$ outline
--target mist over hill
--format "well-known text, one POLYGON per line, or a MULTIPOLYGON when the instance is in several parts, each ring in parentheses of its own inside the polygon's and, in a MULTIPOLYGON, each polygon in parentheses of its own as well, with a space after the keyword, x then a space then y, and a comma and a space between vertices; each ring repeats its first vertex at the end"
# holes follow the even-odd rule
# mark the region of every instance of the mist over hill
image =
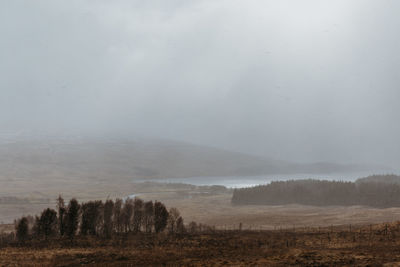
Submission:
POLYGON ((111 179, 128 180, 154 178, 176 178, 210 176, 245 176, 271 174, 319 173, 363 171, 369 168, 359 165, 344 165, 328 163, 299 164, 278 160, 271 159, 209 147, 200 146, 176 141, 137 138, 132 139, 82 138, 64 137, 66 138, 35 138, 11 139, 3 140, 0 144, 0 177, 11 179, 65 178, 89 178, 102 180, 111 179))

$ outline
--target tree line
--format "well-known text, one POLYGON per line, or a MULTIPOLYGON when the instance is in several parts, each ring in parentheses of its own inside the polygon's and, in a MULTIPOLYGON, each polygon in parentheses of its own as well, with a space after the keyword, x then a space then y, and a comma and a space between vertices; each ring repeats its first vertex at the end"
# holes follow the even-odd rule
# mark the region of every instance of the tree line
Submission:
POLYGON ((356 180, 356 183, 375 182, 393 184, 400 184, 400 176, 392 174, 388 174, 386 175, 374 175, 363 178, 360 178, 356 180))
POLYGON ((15 236, 19 242, 24 242, 30 239, 37 239, 46 240, 50 238, 59 237, 68 238, 72 241, 77 235, 88 235, 109 238, 114 234, 143 232, 148 233, 159 233, 163 232, 174 233, 184 233, 187 231, 196 231, 199 227, 196 222, 192 222, 186 227, 179 211, 175 208, 167 209, 163 203, 158 201, 144 201, 139 198, 129 198, 125 200, 120 199, 103 201, 99 200, 80 203, 75 199, 71 199, 67 205, 63 198, 59 196, 56 209, 46 208, 40 215, 32 216, 25 216, 15 221, 15 236))
POLYGON ((274 181, 267 185, 260 185, 255 187, 235 189, 233 193, 232 204, 239 205, 247 205, 251 204, 262 205, 272 205, 299 204, 319 206, 328 206, 332 205, 345 206, 359 205, 383 208, 390 207, 400 207, 400 185, 392 183, 366 182, 355 182, 312 180, 308 180, 274 181))

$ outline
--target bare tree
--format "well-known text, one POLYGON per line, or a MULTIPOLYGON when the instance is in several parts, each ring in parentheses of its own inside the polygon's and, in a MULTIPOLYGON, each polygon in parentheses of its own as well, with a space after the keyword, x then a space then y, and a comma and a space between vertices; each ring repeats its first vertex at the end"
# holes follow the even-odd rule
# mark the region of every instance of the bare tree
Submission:
POLYGON ((27 240, 29 235, 28 228, 28 220, 26 217, 22 217, 21 219, 16 222, 16 234, 18 241, 22 243, 26 241, 27 240))
POLYGON ((126 232, 131 231, 131 227, 134 207, 134 203, 133 199, 128 198, 125 202, 123 207, 122 210, 121 215, 122 223, 124 227, 124 231, 126 232))
POLYGON ((113 220, 116 232, 122 232, 122 206, 123 202, 122 199, 116 199, 114 206, 113 215, 113 220))
POLYGON ((145 230, 147 233, 151 233, 154 223, 154 206, 152 201, 147 201, 149 202, 145 202, 144 207, 144 219, 143 219, 145 230))
POLYGON ((189 223, 188 230, 190 233, 196 233, 198 229, 197 223, 193 221, 189 223))
POLYGON ((57 231, 57 213, 54 209, 46 208, 42 213, 39 220, 35 222, 40 224, 37 227, 39 231, 38 233, 44 236, 46 240, 51 236, 55 235, 57 231))
POLYGON ((175 208, 171 208, 169 211, 168 222, 168 230, 171 234, 172 233, 176 232, 177 221, 180 216, 180 215, 179 211, 175 208))
POLYGON ((60 194, 57 200, 58 218, 58 226, 60 235, 63 236, 65 232, 65 218, 66 209, 64 199, 63 199, 60 194))
POLYGON ((80 230, 80 234, 85 235, 87 235, 88 234, 91 222, 90 207, 89 208, 90 203, 89 202, 87 203, 82 203, 81 206, 81 217, 80 230))
POLYGON ((75 199, 71 199, 68 206, 66 214, 65 223, 65 232, 70 239, 72 240, 77 232, 79 220, 79 216, 80 206, 77 200, 75 199))
POLYGON ((102 201, 89 201, 89 202, 82 204, 81 211, 82 215, 81 220, 81 233, 84 235, 88 234, 92 235, 96 235, 102 227, 101 222, 102 224, 102 219, 103 215, 102 213, 103 205, 102 201))
POLYGON ((110 238, 112 233, 113 227, 113 218, 114 202, 111 200, 107 200, 104 205, 104 211, 103 220, 104 218, 103 227, 103 233, 105 237, 110 238))
POLYGON ((156 201, 154 205, 154 222, 155 232, 158 233, 163 232, 167 225, 168 216, 168 212, 164 204, 160 202, 156 201))
POLYGON ((183 218, 180 215, 179 217, 176 221, 176 233, 180 234, 184 234, 186 231, 184 224, 183 218))
POLYGON ((35 216, 35 217, 32 229, 32 233, 35 238, 40 238, 42 234, 41 232, 40 225, 40 218, 37 216, 35 216))
POLYGON ((141 229, 142 222, 144 217, 144 213, 143 208, 144 208, 144 204, 143 200, 139 198, 135 198, 134 200, 133 209, 133 228, 134 232, 139 232, 141 229))

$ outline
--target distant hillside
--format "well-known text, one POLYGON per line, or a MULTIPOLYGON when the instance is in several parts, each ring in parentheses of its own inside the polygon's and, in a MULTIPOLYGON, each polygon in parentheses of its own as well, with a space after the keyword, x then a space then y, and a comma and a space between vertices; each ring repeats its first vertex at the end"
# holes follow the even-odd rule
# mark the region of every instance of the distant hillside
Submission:
POLYGON ((400 176, 399 176, 391 174, 389 175, 374 175, 363 178, 357 179, 357 183, 371 182, 375 182, 393 184, 400 184, 400 176))
POLYGON ((0 178, 14 179, 47 178, 58 178, 69 177, 73 178, 114 179, 127 180, 153 178, 175 178, 207 176, 239 176, 273 174, 313 173, 345 172, 366 170, 361 166, 332 164, 326 163, 320 163, 305 165, 261 158, 254 156, 207 147, 172 141, 139 139, 132 141, 122 141, 99 139, 71 138, 63 140, 16 140, 0 143, 0 178))

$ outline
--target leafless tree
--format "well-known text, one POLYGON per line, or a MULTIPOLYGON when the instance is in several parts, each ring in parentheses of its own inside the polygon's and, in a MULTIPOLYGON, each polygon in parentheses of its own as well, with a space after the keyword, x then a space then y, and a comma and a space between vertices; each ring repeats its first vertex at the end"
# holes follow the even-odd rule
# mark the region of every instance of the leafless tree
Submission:
POLYGON ((147 201, 149 202, 145 202, 144 207, 144 219, 143 219, 145 230, 147 233, 151 233, 154 223, 154 206, 152 201, 147 201))
POLYGON ((124 227, 124 231, 126 232, 131 231, 132 220, 134 207, 134 203, 133 199, 128 198, 125 202, 123 207, 122 210, 121 215, 122 223, 124 227))
POLYGON ((185 233, 186 231, 184 224, 183 218, 180 215, 176 221, 176 233, 181 234, 185 233))
POLYGON ((188 231, 191 233, 196 233, 198 229, 197 223, 193 221, 189 223, 188 227, 188 231))
POLYGON ((90 201, 82 204, 81 209, 82 216, 81 217, 81 232, 84 236, 88 233, 92 235, 96 235, 102 227, 101 222, 102 224, 102 218, 103 214, 102 213, 103 205, 102 201, 90 201))
POLYGON ((57 231, 57 223, 58 225, 57 218, 57 213, 54 209, 46 208, 42 213, 39 220, 35 222, 38 223, 37 228, 39 229, 39 233, 43 235, 44 236, 46 240, 51 236, 55 235, 57 231))
POLYGON ((180 216, 180 215, 179 211, 175 208, 171 208, 169 211, 168 222, 168 230, 171 234, 172 233, 176 232, 177 221, 180 216))
POLYGON ((143 221, 144 215, 144 204, 143 200, 139 198, 135 198, 134 201, 134 205, 133 224, 133 228, 134 232, 138 232, 141 230, 141 226, 143 221))
POLYGON ((110 238, 112 233, 113 225, 113 216, 114 202, 111 200, 107 200, 104 205, 104 214, 103 219, 104 217, 103 228, 103 234, 106 236, 104 237, 110 238))
POLYGON ((116 232, 122 232, 122 207, 123 203, 122 199, 116 199, 115 204, 114 202, 113 217, 113 222, 116 232))
POLYGON ((29 235, 28 228, 28 221, 26 217, 22 217, 21 219, 16 222, 16 234, 18 241, 22 243, 26 241, 27 240, 29 235))
POLYGON ((168 212, 164 204, 160 202, 156 201, 154 205, 154 222, 155 232, 158 233, 163 232, 167 225, 168 216, 168 212))
POLYGON ((65 218, 66 209, 64 199, 63 199, 60 194, 57 200, 58 218, 58 226, 60 235, 63 236, 65 232, 65 218))
POLYGON ((77 232, 79 220, 80 205, 76 199, 71 199, 68 206, 65 221, 65 232, 70 239, 72 240, 77 232))

